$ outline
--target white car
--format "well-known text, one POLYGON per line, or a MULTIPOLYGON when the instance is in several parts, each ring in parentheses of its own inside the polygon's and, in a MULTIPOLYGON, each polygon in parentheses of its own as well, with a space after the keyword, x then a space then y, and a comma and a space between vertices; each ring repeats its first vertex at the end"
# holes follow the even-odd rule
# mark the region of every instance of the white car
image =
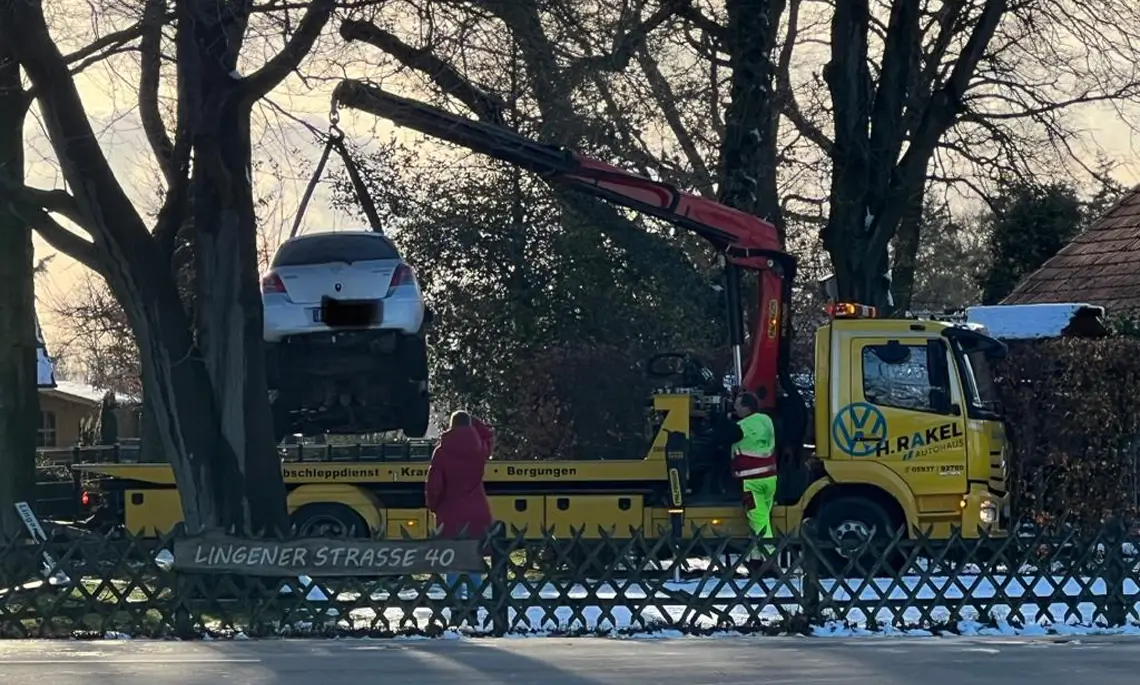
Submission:
POLYGON ((356 434, 400 430, 410 437, 421 437, 427 432, 429 408, 425 326, 430 320, 415 272, 385 235, 368 231, 342 231, 302 235, 288 240, 278 248, 270 268, 261 281, 268 378, 277 439, 293 433, 308 435, 323 433, 356 434))

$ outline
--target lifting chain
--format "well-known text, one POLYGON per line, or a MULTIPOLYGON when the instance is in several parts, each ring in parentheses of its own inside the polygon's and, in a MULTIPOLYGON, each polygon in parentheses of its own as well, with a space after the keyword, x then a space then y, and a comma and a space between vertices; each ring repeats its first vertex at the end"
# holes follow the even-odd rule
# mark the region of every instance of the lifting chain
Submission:
POLYGON ((366 215, 372 232, 384 233, 380 218, 374 202, 361 175, 358 167, 344 142, 345 136, 339 125, 340 120, 338 103, 334 99, 331 106, 329 117, 330 124, 323 151, 318 163, 302 197, 289 237, 296 237, 306 210, 327 163, 330 153, 335 149, 343 162, 353 188, 357 200, 366 215))

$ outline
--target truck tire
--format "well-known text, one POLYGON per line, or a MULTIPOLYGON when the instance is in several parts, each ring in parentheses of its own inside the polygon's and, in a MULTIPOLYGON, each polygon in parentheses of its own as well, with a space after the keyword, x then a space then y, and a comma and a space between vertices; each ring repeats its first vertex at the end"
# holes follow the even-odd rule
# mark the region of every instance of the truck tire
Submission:
POLYGON ((316 503, 303 506, 291 515, 291 522, 298 537, 341 537, 364 538, 371 537, 371 532, 368 525, 358 513, 346 505, 334 503, 316 503))
POLYGON ((429 376, 427 345, 425 338, 421 336, 410 336, 403 339, 401 352, 402 362, 407 373, 408 378, 413 381, 423 381, 428 380, 429 376))
MULTIPOLYGON (((874 567, 881 550, 881 545, 864 546, 870 534, 879 540, 888 540, 894 535, 896 526, 888 512, 875 501, 862 497, 840 497, 823 505, 817 515, 818 535, 826 547, 821 554, 837 573, 849 567, 857 572, 866 573, 874 567)), ((882 566, 883 570, 894 568, 897 554, 893 554, 882 566)))

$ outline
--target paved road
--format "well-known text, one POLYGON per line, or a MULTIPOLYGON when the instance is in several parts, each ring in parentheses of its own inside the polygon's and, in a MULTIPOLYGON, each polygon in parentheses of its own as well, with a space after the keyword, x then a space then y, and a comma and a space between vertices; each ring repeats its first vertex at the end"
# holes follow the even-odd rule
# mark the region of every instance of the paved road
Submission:
POLYGON ((0 684, 5 685, 269 685, 317 685, 325 683, 384 682, 412 685, 499 685, 505 683, 553 685, 832 685, 957 685, 974 682, 1044 685, 1072 685, 1083 682, 1101 685, 1134 685, 1140 672, 1140 638, 1087 637, 1083 638, 955 638, 928 639, 736 638, 632 640, 600 639, 542 639, 385 641, 381 640, 199 642, 0 642, 0 684))

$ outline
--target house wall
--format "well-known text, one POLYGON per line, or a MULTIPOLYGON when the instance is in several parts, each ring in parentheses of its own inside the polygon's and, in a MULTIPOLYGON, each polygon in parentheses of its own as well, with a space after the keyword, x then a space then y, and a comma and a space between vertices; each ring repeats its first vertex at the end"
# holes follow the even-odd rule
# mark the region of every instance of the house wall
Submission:
MULTIPOLYGON (((79 444, 82 422, 98 412, 98 405, 41 392, 39 398, 41 417, 37 446, 45 449, 56 448, 69 448, 79 444), (52 428, 54 424, 54 440, 52 428)), ((118 421, 118 435, 120 440, 140 437, 140 417, 137 408, 126 406, 115 410, 118 421)))
POLYGON ((37 446, 45 448, 58 448, 71 447, 77 444, 79 440, 81 422, 94 410, 89 404, 72 401, 56 396, 41 393, 39 399, 41 416, 39 436, 37 446))

